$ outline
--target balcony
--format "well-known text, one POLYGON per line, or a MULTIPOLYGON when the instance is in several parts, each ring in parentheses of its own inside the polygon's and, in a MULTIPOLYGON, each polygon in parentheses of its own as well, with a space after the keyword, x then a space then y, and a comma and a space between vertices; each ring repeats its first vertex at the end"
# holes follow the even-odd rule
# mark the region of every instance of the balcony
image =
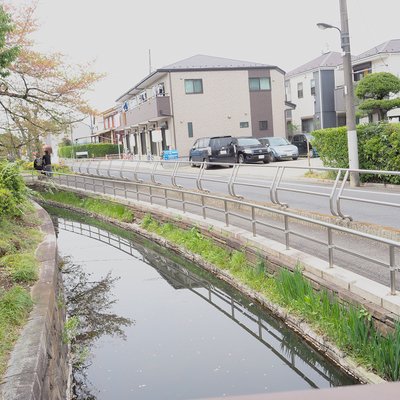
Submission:
POLYGON ((129 126, 140 124, 144 124, 149 121, 162 119, 163 117, 167 117, 171 116, 170 96, 155 96, 148 99, 142 103, 138 105, 132 109, 126 112, 126 125, 129 126))

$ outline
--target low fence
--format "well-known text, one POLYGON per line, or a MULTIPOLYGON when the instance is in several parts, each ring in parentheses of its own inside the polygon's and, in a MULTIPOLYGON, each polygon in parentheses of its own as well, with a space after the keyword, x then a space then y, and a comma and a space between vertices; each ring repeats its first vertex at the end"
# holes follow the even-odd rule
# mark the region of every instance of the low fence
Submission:
POLYGON ((177 182, 178 178, 182 180, 191 180, 198 190, 205 191, 203 183, 212 182, 225 186, 228 193, 233 197, 242 198, 237 192, 237 187, 248 188, 259 188, 267 196, 266 200, 283 207, 288 208, 289 204, 280 200, 279 194, 285 192, 317 197, 326 199, 326 203, 332 215, 339 218, 353 220, 353 216, 345 213, 343 209, 343 201, 349 201, 362 204, 370 204, 392 208, 397 211, 400 207, 400 195, 393 201, 386 201, 379 199, 364 198, 361 191, 355 195, 348 196, 345 188, 349 187, 348 180, 351 172, 358 172, 359 174, 400 176, 400 171, 356 170, 321 167, 298 167, 274 165, 251 165, 258 168, 257 177, 269 178, 271 183, 257 182, 249 182, 248 176, 246 180, 239 177, 240 172, 246 169, 250 165, 236 164, 225 164, 233 168, 226 181, 222 181, 220 177, 216 178, 206 173, 210 165, 221 165, 214 163, 198 163, 200 167, 197 173, 188 173, 187 168, 191 162, 175 160, 171 161, 161 160, 150 161, 144 160, 121 160, 117 167, 112 160, 96 159, 91 160, 76 160, 68 165, 75 171, 82 174, 106 177, 111 179, 115 177, 126 180, 142 183, 147 176, 146 181, 158 185, 165 184, 165 182, 158 182, 158 178, 163 176, 170 180, 171 187, 182 188, 177 182), (320 172, 328 172, 335 176, 328 193, 307 189, 293 188, 285 184, 285 177, 290 174, 290 170, 301 170, 305 173, 310 170, 320 172))

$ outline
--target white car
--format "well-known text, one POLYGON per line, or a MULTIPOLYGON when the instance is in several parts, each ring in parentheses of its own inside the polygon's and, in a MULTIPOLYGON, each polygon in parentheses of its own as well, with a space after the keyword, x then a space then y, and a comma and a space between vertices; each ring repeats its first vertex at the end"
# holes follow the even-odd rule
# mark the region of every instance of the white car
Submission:
POLYGON ((289 159, 297 160, 299 156, 299 152, 297 147, 291 144, 286 138, 282 137, 265 137, 261 138, 258 138, 261 143, 268 146, 271 151, 270 161, 276 161, 280 160, 289 159))

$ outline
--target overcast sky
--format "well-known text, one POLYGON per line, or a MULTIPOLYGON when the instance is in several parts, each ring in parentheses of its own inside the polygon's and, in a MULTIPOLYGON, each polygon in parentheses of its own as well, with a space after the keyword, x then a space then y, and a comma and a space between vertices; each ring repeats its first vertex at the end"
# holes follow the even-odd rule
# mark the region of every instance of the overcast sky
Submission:
MULTIPOLYGON (((333 29, 322 31, 315 26, 318 21, 340 26, 339 0, 176 0, 38 0, 36 16, 41 26, 35 37, 40 51, 58 51, 66 55, 74 64, 95 61, 94 70, 108 74, 89 96, 93 105, 101 111, 113 106, 117 97, 137 83, 149 73, 149 48, 151 51, 151 65, 153 70, 198 54, 277 65, 287 72, 317 57, 325 50, 340 51, 339 32, 333 29)), ((348 8, 352 54, 358 54, 390 39, 400 38, 400 0, 347 0, 348 8)), ((13 0, 16 5, 23 0, 13 0)))

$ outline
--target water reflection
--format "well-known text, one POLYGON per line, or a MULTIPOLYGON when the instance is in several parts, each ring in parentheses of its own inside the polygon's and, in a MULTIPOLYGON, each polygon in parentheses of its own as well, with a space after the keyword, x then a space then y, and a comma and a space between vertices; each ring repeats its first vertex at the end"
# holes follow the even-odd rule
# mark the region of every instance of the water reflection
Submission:
POLYGON ((117 300, 111 296, 114 284, 119 278, 115 277, 109 271, 104 278, 92 280, 92 274, 85 271, 81 265, 72 263, 68 256, 64 260, 62 271, 64 286, 64 293, 68 317, 71 321, 75 319, 79 321, 76 333, 70 338, 72 370, 72 391, 73 399, 80 400, 94 400, 98 398, 92 393, 94 389, 91 384, 86 372, 91 363, 91 351, 97 340, 105 335, 116 336, 125 340, 124 328, 132 325, 135 322, 110 311, 117 300))
MULTIPOLYGON (((322 387, 335 386, 354 383, 350 378, 344 375, 308 346, 296 335, 277 320, 236 291, 232 290, 209 274, 198 270, 194 267, 188 268, 172 261, 167 257, 138 243, 127 240, 102 229, 84 223, 58 218, 57 223, 58 229, 84 236, 106 244, 119 250, 153 267, 171 287, 178 291, 183 290, 189 291, 227 317, 249 334, 276 356, 280 363, 284 364, 296 375, 298 380, 303 382, 303 387, 322 387)), ((106 293, 110 290, 114 280, 111 275, 107 275, 99 286, 90 288, 83 297, 84 305, 90 310, 86 315, 88 322, 92 315, 97 315, 99 303, 107 309, 115 302, 106 297, 106 293), (99 302, 92 297, 92 293, 99 291, 99 302)), ((98 322, 92 332, 82 332, 82 339, 95 340, 103 334, 116 333, 123 337, 123 326, 128 326, 129 320, 119 317, 114 314, 104 314, 99 316, 98 322)), ((74 289, 81 286, 76 280, 82 271, 75 272, 72 270, 66 275, 71 277, 73 290, 68 293, 69 301, 73 302, 82 298, 74 289)), ((72 312, 80 313, 80 306, 71 306, 72 312)), ((286 388, 291 388, 288 382, 286 388)))

